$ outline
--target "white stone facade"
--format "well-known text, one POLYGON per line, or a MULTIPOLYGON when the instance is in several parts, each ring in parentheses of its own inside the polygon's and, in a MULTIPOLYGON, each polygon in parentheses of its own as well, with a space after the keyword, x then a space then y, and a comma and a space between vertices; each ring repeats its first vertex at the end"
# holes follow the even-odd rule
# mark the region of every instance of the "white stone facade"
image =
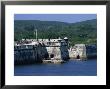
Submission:
POLYGON ((70 47, 69 52, 69 57, 73 59, 81 59, 84 60, 82 59, 86 60, 87 56, 86 58, 86 48, 85 44, 76 44, 72 47, 70 47), (79 57, 78 58, 78 56, 79 56, 79 57))

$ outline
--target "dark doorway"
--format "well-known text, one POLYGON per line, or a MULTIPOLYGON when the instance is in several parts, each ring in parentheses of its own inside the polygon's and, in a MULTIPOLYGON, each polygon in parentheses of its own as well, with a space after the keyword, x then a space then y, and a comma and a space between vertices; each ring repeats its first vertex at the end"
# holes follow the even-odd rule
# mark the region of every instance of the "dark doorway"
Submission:
POLYGON ((54 54, 50 54, 50 58, 53 58, 54 56, 54 54))
POLYGON ((77 55, 77 59, 80 59, 80 57, 81 56, 77 55))

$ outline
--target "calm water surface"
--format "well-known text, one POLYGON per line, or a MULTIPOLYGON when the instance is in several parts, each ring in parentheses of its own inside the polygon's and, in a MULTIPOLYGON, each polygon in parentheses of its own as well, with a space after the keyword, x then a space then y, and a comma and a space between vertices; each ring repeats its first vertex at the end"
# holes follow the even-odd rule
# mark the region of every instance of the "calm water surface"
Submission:
POLYGON ((97 60, 95 59, 91 60, 83 61, 79 61, 71 60, 66 63, 60 64, 39 64, 25 65, 15 66, 14 69, 14 75, 17 76, 96 76, 97 74, 97 60))

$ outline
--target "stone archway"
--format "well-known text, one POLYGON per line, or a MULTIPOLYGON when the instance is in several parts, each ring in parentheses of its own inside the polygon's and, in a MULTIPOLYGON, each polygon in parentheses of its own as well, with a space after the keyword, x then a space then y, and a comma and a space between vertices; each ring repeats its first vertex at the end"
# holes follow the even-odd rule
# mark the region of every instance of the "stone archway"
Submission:
POLYGON ((50 58, 54 58, 54 54, 50 54, 50 58))
POLYGON ((80 56, 78 55, 77 54, 76 59, 80 59, 80 56))

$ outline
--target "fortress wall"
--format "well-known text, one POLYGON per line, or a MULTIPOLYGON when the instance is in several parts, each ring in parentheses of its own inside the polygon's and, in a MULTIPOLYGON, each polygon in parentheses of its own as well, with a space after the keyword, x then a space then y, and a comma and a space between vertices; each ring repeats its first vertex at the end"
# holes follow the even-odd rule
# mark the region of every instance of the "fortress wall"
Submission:
POLYGON ((63 60, 67 61, 69 58, 69 54, 67 46, 50 46, 46 47, 46 46, 42 44, 38 44, 37 46, 34 46, 30 48, 23 48, 25 49, 18 48, 14 50, 15 54, 14 53, 14 58, 15 64, 21 64, 36 63, 40 63, 43 61, 41 60, 50 59, 50 55, 52 54, 55 56, 53 58, 56 60, 63 60))
POLYGON ((70 57, 69 58, 69 54, 68 47, 66 46, 61 46, 60 51, 61 49, 61 58, 66 61, 68 61, 70 57))
POLYGON ((49 55, 53 54, 54 55, 54 59, 63 60, 67 61, 69 58, 69 54, 67 46, 59 46, 57 47, 46 47, 47 49, 47 51, 49 55))
POLYGON ((95 59, 97 58, 97 45, 90 45, 86 46, 86 48, 87 58, 92 59, 96 58, 95 59))
POLYGON ((52 58, 60 60, 61 58, 61 56, 60 47, 47 47, 48 51, 47 49, 49 56, 52 54, 55 56, 52 58))
MULTIPOLYGON (((54 42, 50 45, 44 45, 46 44, 42 42, 40 43, 39 43, 36 45, 37 44, 33 45, 28 45, 27 43, 27 46, 31 46, 27 48, 23 47, 25 48, 21 48, 21 46, 15 46, 14 53, 14 63, 17 64, 21 64, 36 63, 42 63, 43 60, 46 60, 51 59, 51 54, 55 55, 53 57, 53 59, 58 60, 63 60, 68 61, 68 59, 76 59, 87 60, 85 59, 90 58, 97 57, 97 47, 95 45, 91 46, 92 45, 88 46, 84 45, 86 44, 75 44, 75 46, 69 48, 71 49, 68 49, 68 44, 64 42, 54 42), (79 55, 79 59, 78 57, 79 55)), ((25 44, 22 45, 25 46, 25 44)))
POLYGON ((45 46, 42 46, 41 44, 34 47, 33 45, 33 48, 26 48, 22 49, 16 48, 18 49, 14 50, 14 63, 17 64, 26 64, 30 63, 28 64, 33 63, 41 63, 44 58, 47 58, 45 57, 49 54, 48 53, 45 46))
POLYGON ((71 47, 68 51, 68 47, 63 45, 59 46, 47 46, 46 48, 46 46, 42 44, 37 44, 39 45, 34 46, 31 48, 19 49, 15 49, 14 53, 15 51, 14 58, 15 64, 21 64, 36 63, 42 63, 42 61, 46 59, 50 59, 50 55, 53 54, 54 56, 53 58, 56 60, 63 60, 67 61, 70 59, 68 58, 73 59, 77 59, 78 54, 80 57, 79 59, 83 60, 87 59, 86 48, 85 46, 81 46, 73 47, 75 46, 71 47))
POLYGON ((35 56, 37 56, 35 51, 32 49, 19 49, 15 51, 14 58, 14 63, 17 64, 26 64, 30 63, 35 62, 37 61, 37 57, 35 56))
POLYGON ((50 60, 48 59, 61 60, 68 61, 70 59, 79 59, 83 60, 87 59, 87 55, 86 51, 87 52, 85 44, 77 44, 69 49, 68 50, 68 45, 64 43, 66 42, 62 42, 60 43, 59 41, 59 45, 57 45, 57 41, 56 43, 49 45, 50 46, 43 44, 45 43, 40 43, 33 45, 23 45, 23 46, 27 46, 27 49, 26 47, 22 48, 18 48, 21 47, 22 46, 17 46, 19 47, 17 48, 15 48, 14 53, 15 51, 14 58, 15 64, 21 64, 36 63, 42 63, 43 60, 50 60))
POLYGON ((84 60, 87 59, 86 48, 86 46, 82 45, 76 45, 78 46, 74 46, 69 49, 69 55, 70 59, 79 59, 84 60), (79 55, 79 58, 78 57, 79 55))

